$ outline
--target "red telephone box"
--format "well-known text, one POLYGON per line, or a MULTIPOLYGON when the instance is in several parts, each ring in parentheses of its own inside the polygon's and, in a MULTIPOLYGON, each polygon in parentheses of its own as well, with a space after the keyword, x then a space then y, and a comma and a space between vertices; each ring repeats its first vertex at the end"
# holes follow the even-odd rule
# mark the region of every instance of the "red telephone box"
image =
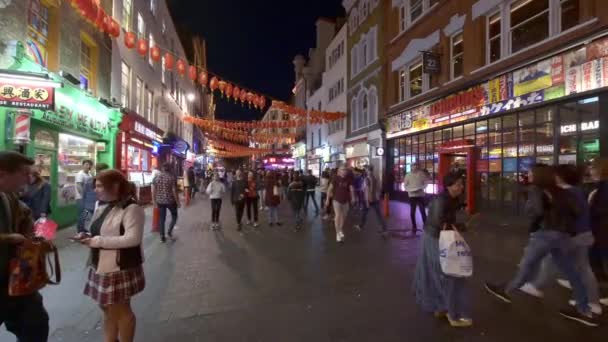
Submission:
POLYGON ((475 145, 474 140, 464 139, 447 142, 439 147, 439 163, 438 178, 439 190, 443 189, 443 177, 449 173, 454 167, 463 166, 455 162, 465 159, 464 169, 466 173, 465 184, 465 198, 467 206, 467 211, 470 215, 476 212, 475 190, 476 178, 476 166, 479 155, 479 150, 475 145))

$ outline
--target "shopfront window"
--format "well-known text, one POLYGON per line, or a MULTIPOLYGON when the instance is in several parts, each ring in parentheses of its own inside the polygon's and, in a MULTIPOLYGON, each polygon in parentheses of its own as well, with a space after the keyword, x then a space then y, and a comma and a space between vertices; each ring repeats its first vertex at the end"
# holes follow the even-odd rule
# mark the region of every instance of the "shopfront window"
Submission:
POLYGON ((76 204, 76 176, 82 169, 82 162, 85 160, 92 160, 95 164, 96 149, 94 141, 67 134, 59 134, 58 157, 58 181, 57 185, 58 197, 58 206, 63 206, 76 204))

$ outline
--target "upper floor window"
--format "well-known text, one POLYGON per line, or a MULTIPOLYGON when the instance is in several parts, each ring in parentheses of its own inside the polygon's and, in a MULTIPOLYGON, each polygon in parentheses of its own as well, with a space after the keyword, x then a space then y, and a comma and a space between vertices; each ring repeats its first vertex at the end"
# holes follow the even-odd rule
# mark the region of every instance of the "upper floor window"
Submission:
POLYGON ((284 121, 288 121, 289 119, 289 114, 285 113, 284 112, 282 116, 284 121))
POLYGON ((369 90, 361 89, 358 95, 352 99, 351 118, 351 127, 352 131, 355 131, 369 127, 377 123, 378 103, 377 92, 375 87, 370 88, 369 90))
POLYGON ((44 4, 41 0, 31 0, 28 12, 28 37, 40 47, 40 61, 43 66, 47 68, 47 52, 49 48, 49 24, 50 8, 44 4))
POLYGON ((146 25, 143 17, 141 13, 138 13, 137 20, 137 29, 138 37, 141 38, 146 38, 146 25))
POLYGON ((429 89, 429 75, 423 73, 422 59, 418 59, 410 65, 404 67, 398 71, 399 87, 399 100, 401 102, 421 94, 429 89))
POLYGON ((140 115, 144 116, 146 114, 142 112, 143 102, 143 93, 144 85, 142 80, 141 80, 138 76, 136 80, 135 101, 136 101, 135 106, 135 111, 140 115))
POLYGON ((129 108, 130 104, 130 85, 131 73, 131 69, 126 63, 122 62, 121 69, 121 102, 124 107, 129 108))
POLYGON ((365 34, 361 36, 361 40, 353 46, 353 50, 351 52, 351 76, 354 76, 361 72, 371 64, 377 60, 377 26, 372 28, 365 34))
POLYGON ((463 72, 463 59, 464 51, 463 34, 464 33, 460 32, 453 35, 450 40, 451 42, 450 54, 451 78, 454 79, 462 76, 463 72))
POLYGON ((401 0, 401 4, 399 6, 399 33, 404 31, 417 20, 423 16, 427 12, 439 2, 439 0, 401 0))
POLYGON ((529 47, 542 42, 551 37, 580 24, 580 0, 512 0, 501 6, 487 16, 486 31, 486 40, 487 62, 491 63, 523 50, 529 47))
POLYGON ((92 80, 94 76, 95 60, 95 47, 91 44, 83 39, 81 39, 80 60, 80 88, 86 90, 95 88, 93 86, 92 80))
MULTIPOLYGON (((151 32, 149 35, 149 47, 151 48, 155 46, 155 41, 154 37, 151 32)), ((150 48, 149 52, 148 61, 150 66, 153 67, 154 67, 154 62, 152 58, 152 51, 150 48)))
POLYGON ((166 73, 165 60, 165 56, 161 56, 161 80, 162 84, 165 84, 166 80, 166 73))
POLYGON ((413 97, 418 95, 422 93, 423 89, 423 81, 422 62, 419 62, 412 65, 408 68, 409 80, 408 79, 409 93, 409 97, 413 97))
POLYGON ((150 0, 150 10, 154 17, 157 13, 157 0, 150 0))
POLYGON ((132 0, 123 0, 122 19, 122 25, 125 30, 130 31, 132 30, 132 8, 133 10, 132 0))
POLYGON ((545 39, 549 36, 549 0, 518 0, 510 4, 510 22, 511 52, 514 53, 528 46, 532 45, 545 39))

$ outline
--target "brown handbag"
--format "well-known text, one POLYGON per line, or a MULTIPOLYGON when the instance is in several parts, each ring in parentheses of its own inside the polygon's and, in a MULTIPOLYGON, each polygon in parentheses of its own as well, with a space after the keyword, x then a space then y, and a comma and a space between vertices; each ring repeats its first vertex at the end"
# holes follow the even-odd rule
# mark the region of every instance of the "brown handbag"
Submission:
POLYGON ((24 296, 32 294, 49 284, 56 285, 60 283, 61 279, 61 274, 58 251, 56 247, 50 242, 39 238, 27 241, 16 247, 16 256, 9 261, 9 296, 24 296), (47 271, 47 262, 51 271, 51 277, 47 271), (50 253, 54 254, 54 264, 51 260, 50 253), (54 281, 50 280, 52 276, 56 277, 54 281))

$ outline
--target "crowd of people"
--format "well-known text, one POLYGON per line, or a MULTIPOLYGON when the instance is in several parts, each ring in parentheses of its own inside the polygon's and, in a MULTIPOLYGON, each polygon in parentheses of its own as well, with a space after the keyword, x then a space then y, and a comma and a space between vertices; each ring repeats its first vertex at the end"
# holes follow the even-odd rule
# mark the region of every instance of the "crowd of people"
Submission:
MULTIPOLYGON (((595 184, 590 193, 584 190, 581 170, 571 165, 535 165, 528 174, 525 211, 530 223, 530 234, 516 273, 508 282, 485 282, 487 292, 506 303, 511 303, 511 294, 517 290, 541 298, 550 281, 554 279, 573 290, 571 306, 559 312, 562 316, 589 326, 597 326, 603 305, 608 305, 608 298, 602 297, 598 283, 608 281, 608 161, 598 160, 589 168, 595 184)), ((108 165, 86 161, 76 180, 79 202, 77 233, 72 239, 89 249, 88 274, 83 293, 100 305, 104 318, 105 341, 133 341, 137 322, 129 300, 146 288, 141 245, 145 221, 143 208, 136 201, 134 187, 120 171, 108 169, 108 165)), ((228 197, 234 209, 238 231, 243 229, 243 215, 247 211, 247 225, 254 229, 260 228, 259 211, 267 211, 269 226, 286 226, 298 231, 304 228, 304 218, 312 201, 315 215, 322 215, 323 221, 333 220, 337 243, 345 242, 345 223, 350 216, 356 230, 366 227, 370 209, 376 215, 379 236, 387 237, 388 227, 380 206, 385 187, 380 183, 371 165, 361 169, 343 167, 323 171, 318 180, 311 171, 236 170, 221 177, 216 172, 202 189, 211 201, 211 230, 222 229, 220 218, 223 198, 228 197), (287 203, 294 216, 293 224, 281 220, 279 206, 287 203)), ((10 262, 17 254, 18 247, 34 238, 34 225, 51 215, 50 195, 51 187, 34 166, 32 160, 17 152, 0 152, 0 322, 21 341, 46 341, 48 334, 48 316, 38 290, 17 298, 9 295, 10 262)), ((458 221, 458 213, 462 211, 463 173, 451 172, 443 178, 443 191, 432 199, 427 209, 426 187, 430 176, 423 170, 415 166, 403 181, 410 198, 412 232, 416 234, 417 210, 421 216, 424 227, 413 287, 416 300, 422 309, 448 321, 454 327, 472 326, 468 278, 449 275, 442 269, 439 241, 444 231, 466 231, 466 225, 458 221)), ((160 238, 163 243, 172 238, 181 205, 176 176, 168 163, 153 177, 152 204, 160 210, 160 238), (166 228, 167 210, 172 216, 166 228)))

